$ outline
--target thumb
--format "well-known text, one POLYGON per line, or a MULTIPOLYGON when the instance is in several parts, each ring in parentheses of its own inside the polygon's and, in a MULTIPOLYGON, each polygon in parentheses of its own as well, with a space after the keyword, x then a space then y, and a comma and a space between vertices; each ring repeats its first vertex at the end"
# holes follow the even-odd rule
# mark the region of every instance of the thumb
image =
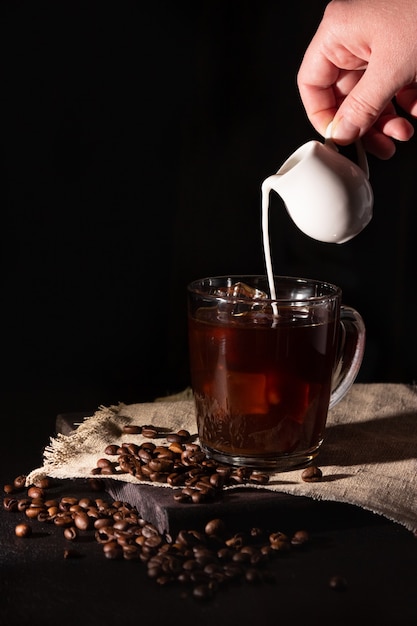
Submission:
POLYGON ((342 144, 349 144, 365 134, 373 125, 395 94, 398 87, 384 71, 380 71, 370 63, 360 79, 345 98, 335 115, 332 126, 332 138, 342 144))

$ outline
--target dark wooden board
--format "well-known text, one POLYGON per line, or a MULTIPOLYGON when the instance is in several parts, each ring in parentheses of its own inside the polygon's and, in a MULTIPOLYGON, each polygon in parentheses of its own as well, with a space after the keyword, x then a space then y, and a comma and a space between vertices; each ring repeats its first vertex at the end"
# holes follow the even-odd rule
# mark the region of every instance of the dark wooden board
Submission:
POLYGON ((303 526, 304 513, 313 506, 309 498, 290 496, 262 489, 241 489, 225 490, 219 499, 211 502, 198 504, 194 503, 181 503, 174 500, 173 495, 175 491, 171 488, 156 487, 149 485, 135 485, 105 478, 105 490, 116 500, 121 500, 127 502, 136 507, 142 517, 156 526, 161 533, 166 532, 172 534, 191 525, 201 527, 212 518, 222 518, 229 527, 241 527, 243 523, 247 527, 261 526, 263 527, 276 526, 277 523, 290 528, 303 526))

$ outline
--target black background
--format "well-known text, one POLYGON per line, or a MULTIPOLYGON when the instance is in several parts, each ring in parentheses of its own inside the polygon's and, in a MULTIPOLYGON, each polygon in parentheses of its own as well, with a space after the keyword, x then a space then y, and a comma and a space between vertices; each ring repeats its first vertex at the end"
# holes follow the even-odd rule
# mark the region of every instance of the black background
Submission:
MULTIPOLYGON (((1 150, 2 324, 1 345, 3 365, 1 403, 3 418, 20 436, 31 423, 34 434, 28 446, 41 446, 53 431, 56 413, 95 409, 102 404, 149 401, 156 396, 179 391, 189 384, 186 336, 186 285, 190 280, 211 274, 264 272, 260 224, 260 185, 300 144, 317 136, 306 118, 296 87, 296 74, 304 51, 318 24, 325 3, 302 0, 284 5, 276 0, 175 2, 156 0, 149 2, 30 2, 2 1, 0 10, 1 72, 1 150)), ((342 245, 316 243, 295 229, 277 195, 272 201, 271 243, 275 273, 307 276, 332 281, 342 286, 344 301, 361 311, 367 327, 367 349, 358 382, 412 382, 416 380, 416 198, 417 142, 400 145, 394 158, 385 162, 368 157, 375 198, 374 217, 367 229, 352 241, 342 245)))

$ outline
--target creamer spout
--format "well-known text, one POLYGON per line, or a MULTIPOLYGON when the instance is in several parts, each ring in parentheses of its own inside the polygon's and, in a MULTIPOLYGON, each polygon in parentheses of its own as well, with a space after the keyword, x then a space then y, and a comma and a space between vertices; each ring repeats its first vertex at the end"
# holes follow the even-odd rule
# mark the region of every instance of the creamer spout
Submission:
POLYGON ((273 190, 278 193, 280 179, 283 177, 279 174, 274 174, 265 179, 262 184, 261 188, 262 194, 268 196, 270 191, 273 190))

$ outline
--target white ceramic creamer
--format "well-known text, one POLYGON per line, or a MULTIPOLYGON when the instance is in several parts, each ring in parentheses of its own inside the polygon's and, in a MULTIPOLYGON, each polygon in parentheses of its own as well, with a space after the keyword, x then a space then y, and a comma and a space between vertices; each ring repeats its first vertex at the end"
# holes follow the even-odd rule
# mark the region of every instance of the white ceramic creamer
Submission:
POLYGON ((282 199, 290 216, 299 229, 311 238, 324 242, 343 243, 351 239, 363 230, 372 218, 373 204, 373 194, 369 179, 369 171, 365 152, 360 141, 356 142, 359 165, 355 163, 340 153, 330 137, 330 126, 324 143, 314 140, 305 143, 292 154, 274 175, 268 177, 262 184, 262 204, 264 213, 268 210, 270 190, 275 191, 282 199))

